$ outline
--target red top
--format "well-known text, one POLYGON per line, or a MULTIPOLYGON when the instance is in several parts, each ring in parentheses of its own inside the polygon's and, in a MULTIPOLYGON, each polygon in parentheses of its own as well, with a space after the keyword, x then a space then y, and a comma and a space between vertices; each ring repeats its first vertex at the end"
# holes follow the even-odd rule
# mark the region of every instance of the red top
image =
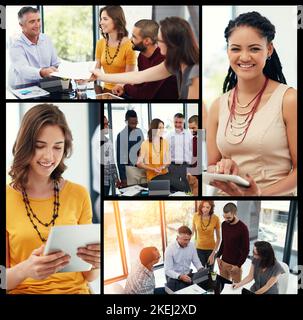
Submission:
POLYGON ((241 267, 245 261, 249 253, 249 232, 247 226, 240 220, 234 225, 227 223, 225 220, 222 224, 222 239, 219 251, 218 250, 217 257, 219 257, 222 255, 222 260, 227 263, 241 267))
MULTIPOLYGON (((175 76, 171 76, 163 80, 132 85, 128 84, 124 85, 124 91, 130 98, 139 99, 178 99, 178 91, 176 78, 175 76)), ((144 70, 157 65, 164 61, 165 57, 160 53, 160 49, 157 47, 153 54, 149 58, 145 57, 142 53, 139 54, 138 59, 138 71, 144 70)))

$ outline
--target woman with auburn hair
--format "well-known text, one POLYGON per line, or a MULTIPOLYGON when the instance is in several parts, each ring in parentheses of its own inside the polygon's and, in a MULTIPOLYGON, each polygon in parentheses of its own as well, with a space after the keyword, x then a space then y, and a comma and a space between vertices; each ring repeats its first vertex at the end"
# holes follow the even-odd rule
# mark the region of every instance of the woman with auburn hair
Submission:
POLYGON ((126 83, 137 84, 141 83, 161 80, 167 78, 172 75, 176 75, 177 79, 179 96, 180 99, 199 99, 199 48, 191 27, 187 21, 178 17, 168 17, 160 22, 160 27, 158 35, 158 44, 161 54, 165 56, 165 60, 160 64, 151 68, 142 71, 113 74, 102 73, 100 69, 93 70, 93 79, 97 79, 108 82, 119 83, 126 83))
MULTIPOLYGON (((105 73, 117 73, 134 71, 136 63, 136 56, 135 52, 132 48, 132 44, 128 36, 128 32, 126 28, 126 21, 123 9, 119 6, 106 6, 100 9, 100 27, 103 38, 97 42, 95 56, 97 63, 95 68, 101 68, 102 66, 105 73)), ((116 85, 107 82, 104 86, 105 91, 111 92, 112 88, 116 85)))
POLYGON ((195 235, 196 239, 196 246, 198 255, 201 262, 205 268, 208 264, 212 271, 214 267, 214 263, 216 256, 216 252, 219 247, 221 239, 220 232, 220 221, 217 215, 214 214, 214 208, 215 206, 214 201, 208 200, 204 200, 199 203, 198 212, 194 213, 192 229, 195 235), (214 234, 217 236, 215 241, 214 234))
POLYGON ((70 262, 70 257, 62 251, 43 256, 44 246, 52 225, 65 225, 88 224, 92 223, 92 211, 90 197, 86 189, 78 184, 66 180, 61 176, 66 169, 65 159, 70 156, 72 149, 72 135, 64 115, 57 106, 50 104, 42 104, 32 107, 24 116, 13 149, 14 159, 9 173, 12 179, 11 183, 6 188, 6 277, 8 294, 89 294, 88 281, 92 281, 98 277, 100 265, 100 244, 93 244, 83 248, 78 248, 77 256, 92 265, 92 270, 83 272, 57 273, 70 262))

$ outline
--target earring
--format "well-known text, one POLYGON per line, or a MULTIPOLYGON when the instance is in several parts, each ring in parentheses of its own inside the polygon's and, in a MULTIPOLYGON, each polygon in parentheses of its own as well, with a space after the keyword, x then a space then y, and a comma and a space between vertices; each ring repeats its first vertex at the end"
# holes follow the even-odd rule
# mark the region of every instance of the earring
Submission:
POLYGON ((267 59, 268 61, 271 60, 271 56, 268 56, 267 59))

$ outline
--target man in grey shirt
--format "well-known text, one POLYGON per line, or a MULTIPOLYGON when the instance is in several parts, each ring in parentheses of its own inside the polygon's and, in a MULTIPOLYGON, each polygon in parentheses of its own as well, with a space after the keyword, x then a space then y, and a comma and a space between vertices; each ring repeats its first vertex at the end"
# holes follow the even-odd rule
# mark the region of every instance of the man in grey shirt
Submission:
POLYGON ((31 7, 22 7, 18 13, 19 24, 22 30, 22 34, 14 41, 10 47, 10 56, 11 64, 9 74, 9 84, 12 86, 36 82, 44 78, 49 77, 52 72, 57 71, 58 64, 60 63, 53 45, 49 37, 41 32, 41 19, 38 9, 31 7))
POLYGON ((190 276, 192 271, 190 268, 192 262, 198 271, 202 270, 203 268, 199 258, 198 259, 197 251, 194 244, 190 242, 192 234, 192 231, 186 226, 182 226, 178 228, 178 234, 175 242, 171 243, 166 249, 165 254, 165 260, 164 262, 165 272, 168 281, 174 288, 179 289, 186 286, 191 284, 192 280, 190 276))

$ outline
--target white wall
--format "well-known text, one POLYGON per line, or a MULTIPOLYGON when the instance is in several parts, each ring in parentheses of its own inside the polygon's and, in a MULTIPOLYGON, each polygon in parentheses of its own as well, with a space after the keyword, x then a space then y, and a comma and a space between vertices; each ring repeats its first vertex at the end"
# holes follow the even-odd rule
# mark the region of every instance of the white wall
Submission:
POLYGON ((297 89, 297 6, 235 6, 236 15, 250 11, 256 11, 270 20, 270 22, 276 27, 276 34, 273 43, 276 49, 282 65, 284 75, 287 81, 287 84, 297 89))

